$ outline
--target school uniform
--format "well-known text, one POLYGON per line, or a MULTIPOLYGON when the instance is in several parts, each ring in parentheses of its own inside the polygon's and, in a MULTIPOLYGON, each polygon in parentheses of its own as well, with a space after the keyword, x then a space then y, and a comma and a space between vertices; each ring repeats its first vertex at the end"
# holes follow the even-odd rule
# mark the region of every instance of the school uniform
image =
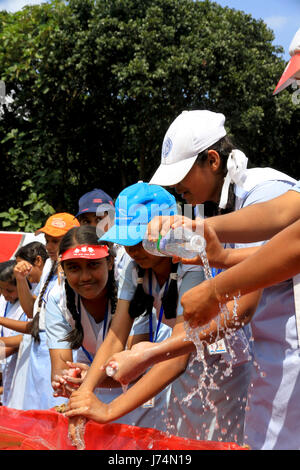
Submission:
MULTIPOLYGON (((285 450, 300 449, 300 411, 299 407, 300 391, 300 351, 297 330, 293 280, 289 279, 276 285, 264 289, 261 300, 250 323, 254 364, 248 396, 245 420, 245 443, 255 450, 285 450)), ((236 188, 237 200, 237 209, 253 204, 273 199, 291 189, 296 189, 294 180, 274 170, 274 178, 269 168, 247 170, 249 178, 246 188, 236 188)), ((263 242, 255 244, 235 244, 237 248, 262 244, 263 242)))
MULTIPOLYGON (((9 406, 8 402, 11 389, 12 389, 12 381, 16 365, 18 354, 18 352, 15 353, 5 359, 2 360, 2 373, 3 391, 2 402, 3 406, 9 406)), ((22 308, 20 304, 19 300, 17 300, 13 303, 6 301, 2 294, 0 297, 0 316, 20 321, 27 321, 27 317, 22 308)), ((21 334, 12 330, 1 326, 0 329, 0 342, 2 337, 10 337, 15 336, 21 334)))
POLYGON ((293 190, 295 191, 300 192, 300 180, 289 190, 293 190))

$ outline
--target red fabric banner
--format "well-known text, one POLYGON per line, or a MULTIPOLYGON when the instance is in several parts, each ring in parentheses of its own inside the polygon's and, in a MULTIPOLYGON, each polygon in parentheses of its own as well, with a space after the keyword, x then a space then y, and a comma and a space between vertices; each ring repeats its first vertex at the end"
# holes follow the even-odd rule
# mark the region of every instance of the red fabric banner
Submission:
MULTIPOLYGON (((37 410, 21 411, 0 406, 0 450, 76 450, 68 438, 68 419, 61 414, 53 410, 37 410)), ((89 420, 86 425, 84 440, 86 450, 246 450, 234 443, 192 440, 168 435, 157 430, 119 424, 110 424, 102 425, 89 420)))

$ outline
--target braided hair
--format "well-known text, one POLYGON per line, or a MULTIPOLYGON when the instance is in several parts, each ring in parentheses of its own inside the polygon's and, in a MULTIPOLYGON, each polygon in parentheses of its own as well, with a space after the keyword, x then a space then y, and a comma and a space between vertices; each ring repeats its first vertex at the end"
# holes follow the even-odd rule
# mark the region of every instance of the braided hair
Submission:
POLYGON ((40 343, 39 328, 39 323, 41 307, 42 307, 43 297, 48 287, 50 281, 57 271, 58 263, 58 262, 53 260, 52 265, 46 280, 39 294, 38 299, 38 304, 36 313, 33 319, 32 324, 31 334, 33 337, 35 342, 36 342, 40 343))
MULTIPOLYGON (((94 245, 107 245, 109 249, 109 255, 115 258, 115 255, 112 244, 108 243, 99 242, 95 227, 87 225, 84 225, 79 227, 75 227, 68 231, 66 235, 62 239, 60 245, 60 254, 64 253, 68 249, 75 245, 87 244, 94 245)), ((76 295, 65 277, 65 285, 66 301, 67 307, 75 323, 75 328, 60 341, 68 341, 72 349, 77 349, 82 345, 84 334, 80 316, 76 303, 76 295)), ((117 288, 116 286, 114 269, 109 271, 107 285, 107 293, 111 308, 111 314, 114 314, 117 302, 117 288)))
POLYGON ((163 294, 162 302, 165 318, 168 319, 176 318, 177 307, 178 299, 178 289, 177 282, 178 276, 177 271, 178 267, 178 263, 173 263, 173 261, 171 265, 170 282, 168 288, 164 295, 163 294))
MULTIPOLYGON (((144 313, 148 314, 152 314, 152 310, 154 301, 154 297, 152 295, 145 293, 143 286, 143 281, 145 270, 138 265, 138 276, 137 287, 133 298, 130 303, 129 310, 129 314, 133 319, 138 317, 144 313)), ((167 290, 164 294, 162 299, 162 303, 164 311, 164 314, 167 319, 176 318, 176 314, 178 298, 177 276, 178 263, 172 263, 171 266, 170 280, 169 285, 167 290)), ((149 270, 149 276, 152 276, 152 272, 153 271, 149 270)))
MULTIPOLYGON (((145 270, 138 265, 138 274, 137 287, 133 298, 130 303, 129 308, 129 314, 132 319, 134 319, 146 312, 148 314, 152 314, 152 310, 153 306, 154 298, 152 295, 145 293, 143 286, 143 281, 145 270)), ((149 275, 152 276, 152 271, 149 269, 149 275)))

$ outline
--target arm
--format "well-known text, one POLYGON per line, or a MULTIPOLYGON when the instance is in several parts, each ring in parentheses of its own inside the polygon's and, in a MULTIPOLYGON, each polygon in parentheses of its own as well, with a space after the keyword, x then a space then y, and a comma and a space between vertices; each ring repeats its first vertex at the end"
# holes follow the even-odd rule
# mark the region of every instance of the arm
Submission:
MULTIPOLYGON (((166 386, 178 377, 185 369, 189 358, 189 353, 179 357, 162 362, 154 367, 129 389, 107 405, 103 404, 95 395, 87 391, 81 394, 73 393, 68 406, 69 410, 65 415, 70 417, 73 416, 82 415, 90 419, 103 423, 114 421, 140 406, 163 390, 166 386), (89 408, 84 413, 80 413, 85 407, 89 408)), ((174 328, 174 334, 176 334, 176 325, 174 328)))
POLYGON ((300 218, 300 195, 298 191, 289 190, 283 194, 267 201, 255 203, 241 209, 232 213, 208 218, 204 220, 199 218, 193 221, 186 217, 181 216, 167 217, 155 217, 148 225, 147 233, 150 240, 157 240, 160 234, 165 235, 171 227, 181 226, 183 223, 189 228, 199 233, 203 234, 204 226, 208 226, 213 228, 221 242, 236 243, 250 243, 260 241, 267 240, 296 221, 300 218))
POLYGON ((238 243, 236 242, 245 243, 266 240, 296 221, 300 218, 300 193, 290 190, 285 193, 268 201, 249 206, 232 213, 206 219, 206 223, 213 228, 216 232, 220 241, 238 243))
POLYGON ((16 279, 17 285, 18 295, 20 303, 24 311, 28 318, 32 318, 33 314, 33 308, 36 297, 32 295, 27 280, 27 276, 32 268, 31 264, 26 261, 21 261, 17 263, 14 269, 14 274, 16 279))
MULTIPOLYGON (((126 392, 107 405, 100 402, 94 395, 87 391, 80 395, 74 392, 70 400, 66 417, 81 415, 102 423, 110 422, 123 416, 144 403, 162 390, 185 370, 190 353, 195 349, 195 345, 190 341, 185 341, 186 336, 182 317, 180 317, 170 338, 160 343, 142 343, 146 346, 144 352, 132 353, 132 358, 142 364, 144 370, 156 363, 143 377, 126 392)), ((233 303, 228 305, 230 313, 229 320, 222 315, 220 332, 215 321, 211 322, 210 328, 200 334, 201 340, 210 344, 225 336, 226 328, 237 329, 249 322, 255 310, 260 298, 260 292, 243 297, 240 303, 240 311, 237 319, 232 315, 233 303)), ((130 355, 126 359, 127 364, 130 359, 130 355)))
POLYGON ((2 337, 0 340, 0 358, 3 358, 8 357, 18 351, 18 349, 23 337, 22 335, 15 335, 17 336, 6 337, 2 337))
POLYGON ((300 272, 300 222, 299 220, 278 234, 263 246, 253 255, 245 260, 241 263, 221 273, 212 280, 206 281, 201 285, 193 288, 183 296, 182 301, 185 319, 195 326, 204 325, 218 313, 218 306, 220 302, 223 303, 239 293, 243 294, 247 293, 282 282, 294 276, 300 272))
POLYGON ((25 321, 15 320, 8 317, 0 317, 0 325, 1 325, 6 328, 13 330, 20 333, 27 334, 31 334, 32 321, 25 321))

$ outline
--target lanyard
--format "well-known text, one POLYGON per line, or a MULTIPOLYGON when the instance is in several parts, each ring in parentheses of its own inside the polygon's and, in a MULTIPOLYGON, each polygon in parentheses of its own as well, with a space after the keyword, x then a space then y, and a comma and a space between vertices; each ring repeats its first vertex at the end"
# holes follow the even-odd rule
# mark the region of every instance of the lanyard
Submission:
MULTIPOLYGON (((7 300, 5 308, 4 315, 3 317, 5 318, 7 314, 8 310, 9 303, 7 300)), ((4 335, 4 326, 2 326, 1 333, 1 337, 5 336, 4 335)))
POLYGON ((215 277, 217 275, 221 272, 222 272, 222 269, 212 268, 211 267, 212 277, 215 277))
MULTIPOLYGON (((163 306, 161 302, 161 307, 160 309, 158 321, 155 334, 154 341, 153 338, 153 329, 152 316, 152 312, 153 311, 149 312, 149 334, 150 342, 156 342, 157 340, 159 330, 161 325, 163 314, 163 306)), ((149 295, 152 295, 152 272, 153 271, 149 270, 149 295)), ((164 292, 163 297, 167 291, 168 287, 168 280, 165 285, 165 286, 164 292)))
MULTIPOLYGON (((106 333, 106 330, 108 318, 108 304, 107 304, 105 312, 105 316, 103 322, 103 327, 102 340, 104 341, 106 333)), ((93 358, 92 356, 86 349, 82 344, 81 347, 83 351, 87 357, 91 364, 93 362, 93 358)), ((78 311, 80 319, 81 321, 81 305, 80 298, 79 296, 78 307, 78 311)))

